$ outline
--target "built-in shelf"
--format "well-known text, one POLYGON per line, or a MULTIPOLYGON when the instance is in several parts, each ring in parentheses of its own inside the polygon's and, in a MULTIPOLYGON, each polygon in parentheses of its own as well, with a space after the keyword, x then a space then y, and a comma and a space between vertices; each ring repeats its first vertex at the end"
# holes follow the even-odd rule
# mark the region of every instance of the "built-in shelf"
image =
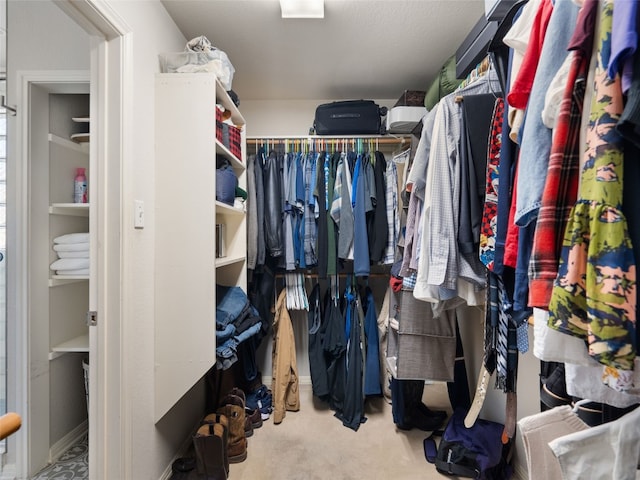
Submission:
POLYGON ((226 147, 223 143, 216 139, 216 153, 223 156, 229 160, 231 164, 232 168, 237 168, 244 169, 245 167, 243 163, 226 147))
POLYGON ((89 203, 55 203, 50 205, 49 209, 49 213, 52 214, 63 215, 80 216, 89 217, 89 203))
POLYGON ((66 353, 73 352, 89 352, 89 333, 84 334, 64 342, 56 346, 52 347, 51 351, 49 354, 49 360, 52 360, 66 353))
POLYGON ((90 140, 90 133, 86 132, 81 132, 83 133, 76 133, 71 135, 70 139, 74 142, 80 144, 87 144, 90 140))
POLYGON ((231 98, 222 84, 217 78, 216 80, 216 95, 217 103, 222 104, 225 108, 231 112, 231 119, 235 125, 245 125, 246 123, 241 113, 237 107, 233 102, 231 98))
POLYGON ((217 258, 215 262, 215 266, 217 267, 221 267, 234 264, 237 263, 244 262, 246 259, 246 255, 241 255, 243 256, 236 257, 226 256, 228 257, 217 258))
POLYGON ((156 75, 155 92, 155 170, 154 239, 154 268, 156 272, 154 309, 156 313, 152 334, 154 338, 154 419, 157 423, 189 391, 197 384, 216 362, 215 338, 216 280, 222 285, 236 285, 246 291, 246 212, 241 204, 216 202, 216 167, 228 162, 235 174, 240 188, 247 190, 245 121, 214 74, 184 74, 162 73, 156 75), (231 115, 230 122, 240 128, 240 149, 236 156, 216 138, 216 107, 221 104, 231 115), (223 234, 227 257, 216 258, 217 233, 223 234), (183 159, 180 168, 176 168, 175 158, 183 159), (215 229, 218 224, 225 224, 225 232, 215 229), (190 238, 189 249, 184 249, 185 238, 190 238), (180 261, 176 262, 175 253, 180 251, 180 261), (176 216, 176 211, 185 213, 176 216), (175 322, 178 317, 184 321, 175 322))
POLYGON ((216 213, 231 215, 245 215, 245 209, 232 206, 216 200, 216 213))
POLYGON ((52 275, 49 280, 49 286, 52 287, 64 285, 71 283, 74 283, 84 281, 89 281, 89 275, 52 275))
POLYGON ((89 153, 89 145, 86 143, 78 143, 51 133, 47 136, 50 142, 68 149, 87 154, 89 153))

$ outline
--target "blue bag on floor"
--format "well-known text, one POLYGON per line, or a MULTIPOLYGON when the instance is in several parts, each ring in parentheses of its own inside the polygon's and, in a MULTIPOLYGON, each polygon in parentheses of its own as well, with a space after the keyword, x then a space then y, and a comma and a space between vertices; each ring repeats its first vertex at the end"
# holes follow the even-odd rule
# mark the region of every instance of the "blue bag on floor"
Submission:
POLYGON ((424 440, 425 455, 429 463, 435 464, 437 471, 444 474, 462 477, 486 480, 507 480, 511 477, 512 469, 509 463, 511 448, 511 441, 505 445, 501 442, 504 428, 502 424, 481 419, 477 419, 471 428, 466 428, 464 422, 467 412, 463 409, 456 409, 446 425, 442 438, 437 448, 432 435, 424 440))

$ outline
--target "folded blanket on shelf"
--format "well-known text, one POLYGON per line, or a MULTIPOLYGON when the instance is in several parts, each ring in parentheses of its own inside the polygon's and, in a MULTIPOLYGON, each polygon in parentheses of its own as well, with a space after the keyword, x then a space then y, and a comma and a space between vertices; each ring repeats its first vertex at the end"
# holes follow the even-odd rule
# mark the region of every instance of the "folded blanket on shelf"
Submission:
POLYGON ((89 250, 83 250, 81 251, 63 251, 57 252, 58 257, 61 258, 89 258, 89 250))
POLYGON ((89 268, 90 264, 90 260, 87 258, 63 258, 55 261, 50 265, 50 269, 55 271, 66 270, 75 270, 80 269, 89 268))
POLYGON ((59 270, 54 273, 59 276, 74 276, 85 275, 89 275, 90 271, 89 267, 83 269, 63 270, 59 270))
POLYGON ((59 244, 70 244, 85 243, 89 242, 89 233, 82 232, 80 233, 75 233, 67 234, 54 238, 54 243, 59 244))
POLYGON ((87 241, 82 243, 60 244, 53 244, 53 250, 57 252, 62 252, 62 251, 66 252, 75 251, 88 251, 90 245, 87 241))

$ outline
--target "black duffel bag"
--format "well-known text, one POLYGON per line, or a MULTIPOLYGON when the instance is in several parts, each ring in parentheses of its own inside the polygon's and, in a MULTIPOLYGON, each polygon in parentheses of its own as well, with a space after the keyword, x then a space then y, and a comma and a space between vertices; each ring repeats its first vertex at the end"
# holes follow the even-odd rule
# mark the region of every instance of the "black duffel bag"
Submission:
POLYGON ((385 133, 385 128, 380 117, 386 115, 387 111, 387 107, 379 107, 374 101, 368 100, 350 100, 348 101, 338 101, 326 104, 319 105, 316 109, 314 123, 314 130, 317 135, 376 135, 385 133))

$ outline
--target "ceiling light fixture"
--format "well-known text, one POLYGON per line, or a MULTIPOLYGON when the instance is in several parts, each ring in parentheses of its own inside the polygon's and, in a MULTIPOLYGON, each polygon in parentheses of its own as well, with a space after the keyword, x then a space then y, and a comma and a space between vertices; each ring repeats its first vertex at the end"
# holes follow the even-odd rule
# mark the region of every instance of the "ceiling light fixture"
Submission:
POLYGON ((281 12, 282 18, 324 18, 324 0, 280 0, 281 12))

